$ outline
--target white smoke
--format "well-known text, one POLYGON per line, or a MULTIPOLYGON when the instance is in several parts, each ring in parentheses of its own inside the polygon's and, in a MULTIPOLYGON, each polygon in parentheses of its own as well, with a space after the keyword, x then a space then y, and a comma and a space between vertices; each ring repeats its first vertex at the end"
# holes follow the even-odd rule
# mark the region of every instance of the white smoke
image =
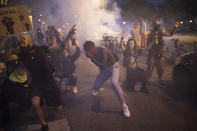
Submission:
POLYGON ((48 16, 44 18, 46 19, 46 23, 50 25, 55 25, 56 27, 60 27, 62 28, 63 26, 67 29, 71 28, 76 22, 77 26, 77 35, 84 40, 99 40, 103 34, 110 34, 108 35, 120 34, 121 30, 120 24, 116 23, 118 22, 116 21, 121 19, 120 10, 117 6, 115 2, 112 1, 114 0, 54 0, 52 1, 47 1, 44 13, 48 16), (110 1, 111 6, 110 10, 106 8, 109 3, 110 1))

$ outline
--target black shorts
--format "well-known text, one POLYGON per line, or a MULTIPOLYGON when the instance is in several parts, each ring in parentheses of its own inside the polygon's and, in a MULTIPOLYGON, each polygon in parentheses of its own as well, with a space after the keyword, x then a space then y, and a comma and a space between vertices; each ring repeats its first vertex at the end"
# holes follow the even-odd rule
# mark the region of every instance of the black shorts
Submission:
POLYGON ((33 82, 31 86, 32 86, 31 97, 38 96, 41 98, 41 101, 45 100, 47 105, 50 106, 55 106, 62 105, 62 99, 61 101, 60 91, 54 79, 53 79, 49 81, 43 81, 41 82, 37 81, 33 82))

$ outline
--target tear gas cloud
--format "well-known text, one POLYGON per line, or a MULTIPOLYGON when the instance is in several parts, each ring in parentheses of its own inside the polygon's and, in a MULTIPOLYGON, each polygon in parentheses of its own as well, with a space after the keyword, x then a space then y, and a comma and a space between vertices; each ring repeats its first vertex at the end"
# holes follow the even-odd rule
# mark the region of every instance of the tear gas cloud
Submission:
POLYGON ((121 11, 117 6, 117 4, 113 1, 115 0, 47 0, 45 3, 45 7, 43 13, 46 15, 45 20, 48 25, 55 25, 56 27, 60 27, 64 30, 71 28, 76 22, 77 26, 77 36, 83 40, 99 40, 103 34, 110 34, 108 35, 120 34, 122 29, 119 23, 121 23, 121 17, 120 13, 121 11), (110 8, 108 7, 110 4, 110 8))

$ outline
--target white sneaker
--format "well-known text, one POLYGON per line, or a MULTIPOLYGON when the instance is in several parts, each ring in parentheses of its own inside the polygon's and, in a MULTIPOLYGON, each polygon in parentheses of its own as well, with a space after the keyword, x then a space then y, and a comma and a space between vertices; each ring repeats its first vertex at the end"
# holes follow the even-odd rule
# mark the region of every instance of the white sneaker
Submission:
POLYGON ((78 90, 76 86, 73 88, 73 93, 76 94, 78 93, 78 90))
POLYGON ((93 96, 97 96, 98 95, 98 91, 93 90, 92 93, 93 96))
POLYGON ((122 105, 123 109, 123 114, 125 118, 130 118, 130 112, 127 105, 125 104, 122 105))

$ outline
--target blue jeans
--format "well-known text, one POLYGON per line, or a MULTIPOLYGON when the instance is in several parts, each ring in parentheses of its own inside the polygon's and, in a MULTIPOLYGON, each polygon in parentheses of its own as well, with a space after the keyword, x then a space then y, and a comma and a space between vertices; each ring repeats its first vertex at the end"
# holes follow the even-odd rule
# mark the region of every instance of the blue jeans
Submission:
POLYGON ((100 70, 99 74, 98 74, 93 86, 93 90, 97 91, 104 83, 104 82, 108 80, 108 78, 110 78, 111 84, 113 88, 113 89, 118 97, 119 100, 121 104, 124 104, 125 103, 125 99, 124 98, 122 89, 119 84, 119 65, 120 64, 117 63, 113 64, 113 65, 102 70, 100 70))

